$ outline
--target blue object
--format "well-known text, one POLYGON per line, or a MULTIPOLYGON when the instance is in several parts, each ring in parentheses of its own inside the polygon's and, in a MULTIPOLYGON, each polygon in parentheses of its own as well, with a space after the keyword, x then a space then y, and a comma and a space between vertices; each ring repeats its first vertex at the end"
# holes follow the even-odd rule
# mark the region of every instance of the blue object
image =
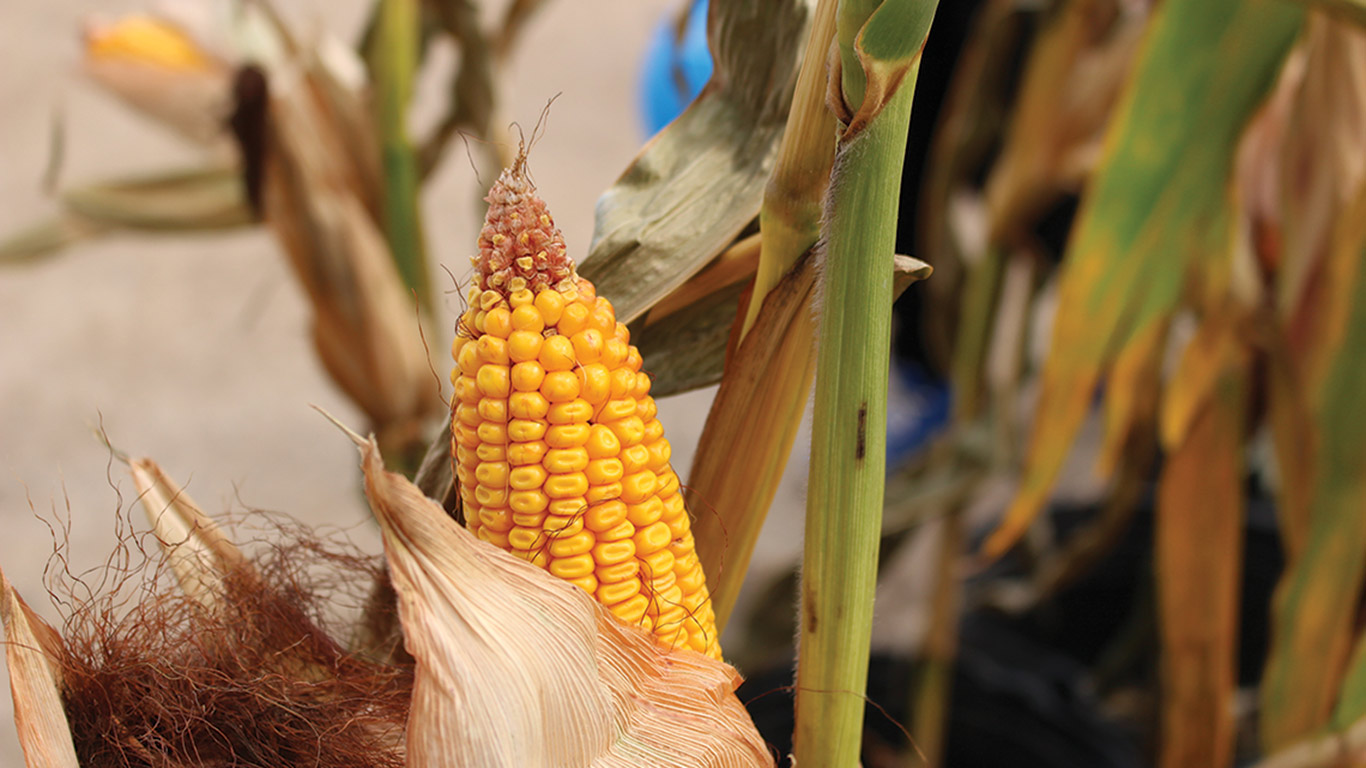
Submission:
POLYGON ((887 455, 889 467, 896 466, 923 448, 948 425, 951 411, 951 392, 946 382, 933 377, 917 364, 908 362, 898 363, 894 361, 889 390, 887 455))
POLYGON ((675 19, 665 18, 657 27, 642 68, 640 105, 642 122, 647 135, 652 136, 679 115, 701 90, 711 76, 713 65, 707 44, 706 25, 708 0, 694 0, 680 35, 675 19))

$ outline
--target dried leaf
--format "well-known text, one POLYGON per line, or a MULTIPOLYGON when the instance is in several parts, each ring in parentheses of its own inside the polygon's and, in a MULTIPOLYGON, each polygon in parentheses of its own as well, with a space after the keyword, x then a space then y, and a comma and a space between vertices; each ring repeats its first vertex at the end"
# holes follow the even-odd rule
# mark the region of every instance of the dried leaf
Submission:
POLYGON ((234 569, 245 566, 245 558, 238 548, 186 493, 183 488, 172 481, 156 463, 149 459, 139 459, 128 462, 141 503, 182 591, 206 609, 211 609, 224 594, 224 579, 234 569))
POLYGON ((1156 530, 1156 563, 1162 659, 1162 739, 1159 765, 1168 768, 1229 766, 1233 756, 1233 697, 1237 684, 1238 615, 1243 529, 1244 432, 1249 354, 1233 326, 1208 321, 1196 335, 1210 340, 1203 344, 1191 343, 1182 367, 1195 367, 1198 396, 1175 438, 1164 464, 1158 490, 1156 530), (1197 360, 1209 348, 1209 360, 1197 360))
POLYGON ((61 656, 61 641, 56 631, 45 623, 32 611, 0 571, 0 615, 5 631, 5 649, 19 741, 24 751, 28 768, 79 768, 69 726, 62 706, 60 690, 61 673, 57 663, 61 656))
POLYGON ((598 201, 594 237, 588 257, 581 262, 578 273, 596 284, 600 295, 611 296, 620 321, 630 323, 721 253, 757 214, 786 119, 811 3, 806 0, 768 0, 764 2, 717 4, 709 15, 709 36, 716 65, 710 83, 682 115, 656 136, 598 201))
POLYGON ((1062 193, 1078 190, 1097 156, 1100 142, 1146 24, 1145 3, 1119 3, 1112 0, 1073 0, 1064 4, 1033 44, 1005 142, 986 187, 992 241, 1016 245, 1062 193))
POLYGON ((1359 688, 1366 676, 1360 669, 1348 670, 1338 713, 1333 713, 1356 632, 1354 607, 1359 601, 1366 568, 1366 515, 1366 440, 1366 405, 1360 395, 1366 388, 1366 360, 1359 351, 1366 348, 1366 190, 1365 186, 1341 219, 1324 276, 1324 323, 1315 341, 1326 350, 1326 372, 1320 381, 1306 380, 1314 433, 1312 449, 1317 466, 1310 499, 1308 535, 1302 552, 1283 576, 1274 608, 1272 644, 1262 685, 1262 739, 1269 752, 1306 737, 1332 719, 1339 725, 1352 722, 1366 712, 1366 697, 1359 688))
POLYGON ((362 442, 367 494, 383 534, 407 645, 417 662, 407 740, 410 766, 517 766, 772 766, 773 761, 734 691, 740 679, 731 667, 688 650, 666 651, 641 629, 623 624, 580 589, 475 538, 402 476, 385 471, 375 442, 362 442))

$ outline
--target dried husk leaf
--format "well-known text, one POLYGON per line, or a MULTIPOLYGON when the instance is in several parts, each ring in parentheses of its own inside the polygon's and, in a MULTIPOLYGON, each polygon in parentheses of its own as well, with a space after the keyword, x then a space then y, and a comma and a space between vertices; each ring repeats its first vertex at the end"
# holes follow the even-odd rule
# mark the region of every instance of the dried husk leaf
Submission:
POLYGON ((314 309, 314 341, 324 365, 341 388, 362 408, 387 446, 409 450, 420 437, 423 418, 441 405, 433 394, 429 366, 418 325, 415 299, 405 291, 365 190, 371 169, 353 153, 344 124, 350 110, 329 97, 333 89, 318 81, 298 62, 285 62, 270 73, 271 96, 263 193, 264 216, 281 241, 314 309))
POLYGON ((80 768, 61 700, 60 689, 61 674, 57 662, 61 655, 61 641, 56 631, 40 619, 27 605, 0 571, 0 616, 5 632, 5 649, 19 741, 24 751, 28 768, 80 768))
POLYGON ((598 201, 593 242, 588 256, 580 263, 579 274, 595 283, 600 295, 611 296, 619 321, 630 323, 719 255, 756 216, 785 124, 812 2, 808 0, 772 0, 754 3, 724 3, 714 6, 709 16, 709 38, 716 66, 710 83, 684 113, 656 136, 598 201))
POLYGON ((154 461, 145 458, 129 461, 129 467, 141 502, 174 575, 184 593, 206 609, 211 609, 224 596, 224 580, 230 572, 245 565, 245 558, 241 551, 179 485, 172 481, 154 461))
POLYGON ((413 700, 407 735, 409 763, 413 768, 514 766, 518 768, 593 766, 772 766, 773 761, 734 691, 740 680, 733 668, 687 650, 666 651, 640 629, 622 624, 580 589, 475 538, 402 476, 385 471, 374 440, 362 444, 366 490, 383 535, 408 649, 416 659, 413 700))
POLYGON ((109 25, 89 25, 85 31, 84 69, 87 76, 129 105, 198 144, 210 146, 224 142, 226 135, 223 117, 231 110, 232 72, 229 65, 206 50, 184 29, 165 19, 131 16, 109 25))

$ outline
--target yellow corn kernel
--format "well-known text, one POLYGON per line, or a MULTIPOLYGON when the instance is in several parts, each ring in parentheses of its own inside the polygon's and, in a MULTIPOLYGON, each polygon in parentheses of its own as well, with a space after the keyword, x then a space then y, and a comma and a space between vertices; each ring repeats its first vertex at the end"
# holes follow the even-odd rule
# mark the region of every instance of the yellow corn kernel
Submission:
POLYGON ((570 579, 569 581, 584 590, 590 595, 595 595, 599 587, 598 580, 591 574, 577 579, 570 579))
POLYGON ((566 336, 552 336, 545 339, 542 345, 538 359, 543 368, 548 372, 572 370, 575 365, 574 352, 572 342, 566 336))
POLYGON ((681 486, 677 474, 668 468, 666 471, 658 475, 659 479, 659 484, 657 488, 657 492, 661 499, 665 499, 677 494, 681 486))
POLYGON ((486 507, 480 510, 479 515, 481 526, 490 530, 502 533, 506 533, 514 527, 510 514, 507 509, 503 508, 486 507))
POLYGON ((657 497, 653 495, 643 501, 627 505, 627 519, 638 528, 643 528, 661 520, 664 512, 664 503, 657 497))
POLYGON ((512 366, 510 374, 510 384, 519 393, 529 393, 533 392, 538 393, 545 376, 545 370, 538 361, 519 362, 512 366))
POLYGON ((546 517, 545 512, 525 513, 519 512, 513 508, 513 521, 516 526, 533 529, 542 533, 544 521, 546 517))
POLYGON ((611 378, 610 373, 606 367, 600 363, 590 363, 582 366, 576 370, 580 383, 580 397, 594 405, 598 405, 607 401, 610 395, 611 378))
POLYGON ((600 583, 609 583, 622 581, 636 576, 640 571, 640 563, 633 559, 612 565, 596 568, 596 574, 600 583))
POLYGON ((652 579, 660 577, 665 574, 673 575, 673 570, 675 559, 673 555, 666 547, 649 555, 639 558, 642 572, 652 579))
POLYGON ((583 577, 594 573, 596 565, 592 556, 586 553, 571 557, 563 558, 552 558, 548 570, 554 575, 560 578, 569 580, 583 577))
POLYGON ((660 440, 664 437, 662 424, 657 419, 651 419, 646 421, 645 434, 643 442, 650 443, 660 440))
POLYGON ((508 365, 510 361, 508 351, 508 345, 506 340, 492 335, 482 335, 478 339, 476 347, 481 360, 485 363, 490 363, 500 365, 508 365))
POLYGON ((635 399, 629 398, 613 399, 608 401, 599 413, 598 420, 605 423, 611 422, 637 415, 637 403, 635 399))
POLYGON ((539 354, 544 341, 540 333, 527 330, 516 330, 510 336, 507 343, 509 358, 514 363, 519 363, 538 360, 539 354))
POLYGON ((479 538, 496 546, 503 549, 509 549, 510 547, 506 533, 494 531, 487 527, 480 527, 477 534, 479 538))
MULTIPOLYGON (((515 549, 526 551, 532 551, 545 544, 545 537, 540 529, 527 526, 516 525, 508 534, 509 543, 515 549)), ((514 523, 516 517, 514 514, 514 523)))
POLYGON ((589 441, 584 445, 591 459, 612 458, 617 457, 621 450, 621 445, 615 434, 607 427, 601 424, 591 425, 589 441))
POLYGON ((548 444, 542 440, 522 443, 514 443, 506 447, 507 458, 510 464, 516 466, 539 464, 543 459, 548 450, 548 444))
POLYGON ((466 376, 474 376, 478 371, 483 362, 480 358, 476 344, 466 344, 461 350, 457 359, 458 366, 462 374, 466 376))
POLYGON ((642 446, 636 445, 623 449, 620 454, 624 469, 624 472, 628 475, 632 475, 646 468, 649 461, 649 454, 648 450, 642 446))
POLYGON ((510 313, 506 308, 497 307, 488 311, 483 322, 482 333, 503 339, 507 339, 512 330, 510 313))
POLYGON ((511 314, 511 325, 517 331, 528 332, 539 336, 545 328, 545 319, 540 311, 532 304, 524 304, 515 308, 511 314))
POLYGON ((461 423, 472 427, 476 427, 484 420, 480 414, 477 406, 462 405, 456 407, 455 417, 461 423))
POLYGON ((545 441, 551 448, 562 449, 568 448, 581 447, 588 441, 590 430, 587 424, 581 423, 572 423, 553 426, 548 430, 545 441))
POLYGON ((595 483, 591 485, 589 490, 585 495, 585 500, 589 505, 601 502, 620 498, 622 490, 622 486, 620 482, 610 482, 612 483, 600 484, 595 483))
POLYGON ((484 419, 497 422, 506 421, 508 404, 506 399, 498 399, 485 397, 481 399, 477 411, 478 415, 484 419))
MULTIPOLYGON (((624 471, 622 463, 618 458, 604 458, 588 461, 585 471, 591 485, 596 486, 614 483, 622 480, 624 471)), ((586 459, 589 453, 585 451, 584 455, 586 459)))
POLYGON ((635 473, 625 476, 622 482, 623 486, 622 499, 627 505, 642 503, 650 498, 655 492, 658 485, 658 480, 656 475, 648 469, 643 469, 635 473))
MULTIPOLYGON (((623 368, 629 356, 630 345, 618 339, 612 338, 605 343, 602 358, 602 362, 614 372, 614 377, 620 374, 627 387, 627 392, 633 391, 635 384, 634 371, 623 368)), ((614 397, 624 396, 614 394, 614 397)))
POLYGON ((547 372, 540 388, 540 392, 550 403, 555 404, 570 402, 579 398, 581 386, 578 375, 574 372, 569 370, 547 372))
POLYGON ((646 423, 655 418, 657 411, 657 406, 654 400, 647 395, 644 399, 637 400, 637 410, 636 415, 646 423))
POLYGON ((480 484, 475 489, 475 499, 480 506, 486 508, 500 508, 507 504, 508 500, 508 491, 504 488, 494 488, 480 484))
POLYGON ((612 371, 609 396, 612 399, 623 399, 631 395, 634 390, 635 377, 633 371, 620 367, 614 367, 608 362, 603 363, 612 371))
POLYGON ((624 602, 609 606, 609 610, 620 619, 629 624, 638 624, 644 616, 648 607, 648 598, 642 594, 637 594, 624 602))
POLYGON ((490 488, 502 488, 507 485, 509 470, 508 465, 504 462, 484 462, 479 464, 475 476, 479 483, 490 488))
POLYGON ((552 514, 548 515, 543 525, 543 531, 553 536, 573 536, 583 531, 582 516, 577 513, 582 505, 576 505, 574 514, 566 515, 552 514))
POLYGON ((525 419, 515 419, 507 423, 507 432, 509 439, 515 442, 527 442, 540 440, 545 436, 548 426, 543 420, 525 419))
POLYGON ((560 499, 582 497, 587 491, 589 486, 586 476, 581 472, 574 472, 566 474, 551 474, 544 486, 544 492, 552 499, 560 499))
MULTIPOLYGON (((537 391, 521 391, 512 393, 508 400, 510 417, 518 419, 545 419, 549 408, 549 402, 537 391)), ((514 386, 515 384, 515 370, 514 372, 514 386)))
POLYGON ((543 492, 539 490, 525 490, 519 489, 511 492, 508 497, 508 505, 516 514, 534 514, 543 512, 547 509, 550 501, 549 497, 543 492))
POLYGON ((591 532, 581 531, 573 535, 567 536, 556 536, 551 539, 549 546, 550 555, 557 558, 570 557, 590 552, 596 542, 591 532))
POLYGON ((622 521, 612 528, 605 531, 600 532, 597 537, 599 541, 603 542, 624 540, 632 538, 637 531, 636 527, 628 521, 622 521))
POLYGON ((642 420, 635 416, 613 421, 609 425, 624 447, 637 445, 643 440, 644 426, 642 420))
POLYGON ((498 444, 502 444, 507 443, 507 436, 506 425, 485 421, 478 427, 476 432, 478 440, 485 443, 498 444))
POLYGON ((541 290, 534 299, 534 306, 538 309, 546 324, 552 326, 556 325, 559 321, 565 305, 564 299, 556 290, 541 290))
POLYGON ((566 449, 552 449, 548 451, 543 461, 543 465, 547 471, 553 474, 564 474, 583 471, 589 466, 588 452, 580 446, 566 449))
POLYGON ((549 408, 546 419, 553 425, 568 425, 579 424, 588 429, 587 421, 592 417, 593 409, 589 403, 581 398, 577 398, 568 402, 556 403, 549 408))
POLYGON ((567 337, 577 333, 587 327, 588 321, 591 311, 585 304, 574 302, 566 305, 556 327, 560 334, 567 337))
POLYGON ((633 577, 619 582, 600 584, 598 590, 598 599, 605 605, 611 606, 622 602, 639 594, 641 590, 641 583, 639 579, 633 577))
POLYGON ((476 382, 480 391, 485 397, 498 398, 507 398, 510 392, 510 381, 509 370, 507 366, 494 364, 485 364, 480 367, 476 377, 476 382))
POLYGON ((595 328, 589 328, 574 334, 571 338, 578 362, 584 365, 597 363, 601 357, 606 341, 602 332, 595 328))
POLYGON ((600 543, 593 548, 592 555, 598 565, 611 565, 632 558, 635 553, 635 546, 633 541, 629 539, 605 542, 600 543))
POLYGON ((462 403, 471 404, 476 404, 483 396, 479 391, 476 383, 473 379, 466 375, 460 375, 454 383, 456 399, 462 403))
POLYGON ((510 470, 508 482, 512 489, 519 490, 536 490, 543 486, 548 475, 547 471, 542 466, 536 465, 520 466, 510 470))
POLYGON ((638 557, 644 557, 662 550, 667 551, 666 547, 671 543, 673 538, 667 525, 662 520, 637 531, 633 537, 638 557))
POLYGON ((591 505, 584 515, 584 523, 586 527, 595 532, 602 532, 610 530, 626 519, 628 512, 627 506, 618 500, 613 500, 591 505))

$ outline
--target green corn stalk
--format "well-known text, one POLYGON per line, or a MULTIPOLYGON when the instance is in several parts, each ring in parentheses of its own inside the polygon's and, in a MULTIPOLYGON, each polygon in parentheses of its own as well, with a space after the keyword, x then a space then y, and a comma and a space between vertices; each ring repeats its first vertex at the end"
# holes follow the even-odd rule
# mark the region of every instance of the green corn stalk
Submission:
POLYGON ((885 478, 886 412, 892 296, 891 268, 905 144, 920 54, 937 4, 932 0, 844 1, 837 7, 836 36, 840 50, 840 88, 846 108, 836 110, 842 124, 827 201, 825 259, 801 596, 794 749, 796 764, 806 766, 854 766, 859 757, 885 478))

